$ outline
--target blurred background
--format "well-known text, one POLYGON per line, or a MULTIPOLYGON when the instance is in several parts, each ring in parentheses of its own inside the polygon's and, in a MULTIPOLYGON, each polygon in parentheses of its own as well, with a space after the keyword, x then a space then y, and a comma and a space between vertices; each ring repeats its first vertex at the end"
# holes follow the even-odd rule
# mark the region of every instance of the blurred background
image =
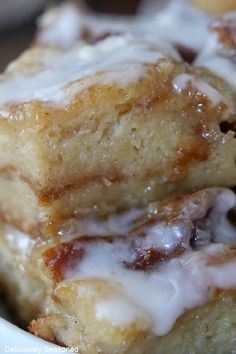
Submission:
MULTIPOLYGON (((1 50, 0 63, 0 71, 3 71, 7 64, 32 43, 35 34, 36 26, 36 19, 46 8, 62 2, 64 2, 60 0, 0 0, 0 46, 1 50)), ((139 0, 83 0, 93 11, 104 13, 127 14, 131 14, 135 13, 140 2, 139 0)))

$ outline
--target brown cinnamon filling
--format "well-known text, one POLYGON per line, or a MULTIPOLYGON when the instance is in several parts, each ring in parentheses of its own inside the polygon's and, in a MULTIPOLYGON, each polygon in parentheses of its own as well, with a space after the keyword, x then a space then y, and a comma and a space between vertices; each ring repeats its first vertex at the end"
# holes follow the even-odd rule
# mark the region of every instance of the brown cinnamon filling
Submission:
POLYGON ((232 224, 227 225, 227 216, 233 205, 232 197, 227 191, 211 190, 206 189, 192 194, 179 197, 166 202, 155 202, 145 213, 138 214, 132 219, 128 216, 122 214, 122 219, 111 218, 106 221, 97 219, 89 219, 90 230, 86 223, 83 229, 84 235, 75 234, 72 241, 63 242, 44 252, 43 256, 45 265, 55 282, 62 282, 70 271, 74 271, 87 256, 100 252, 101 257, 106 256, 106 252, 111 252, 111 257, 115 256, 115 261, 125 268, 134 271, 151 272, 164 263, 182 255, 187 250, 199 250, 213 242, 218 242, 230 245, 236 245, 236 233, 232 224), (224 235, 220 236, 221 228, 217 229, 217 222, 229 229, 224 235), (124 219, 129 228, 121 227, 124 219), (117 232, 117 223, 121 228, 117 232), (97 227, 99 232, 95 233, 97 227))
MULTIPOLYGON (((64 242, 44 252, 43 257, 45 265, 51 274, 54 281, 58 283, 65 279, 67 270, 74 270, 86 256, 88 246, 92 244, 96 246, 96 244, 107 243, 118 245, 117 252, 119 252, 119 243, 122 243, 130 256, 130 262, 121 258, 120 263, 126 268, 130 270, 149 272, 153 270, 158 266, 175 258, 183 254, 187 247, 186 245, 183 245, 182 240, 176 239, 176 245, 170 248, 162 249, 148 242, 145 246, 143 242, 144 242, 148 235, 148 231, 144 228, 153 224, 153 220, 150 220, 134 231, 130 232, 127 236, 114 236, 81 236, 69 242, 64 242)), ((203 241, 195 238, 199 226, 195 225, 189 237, 189 247, 197 248, 197 243, 203 243, 203 241)), ((210 242, 208 238, 206 240, 210 242)))

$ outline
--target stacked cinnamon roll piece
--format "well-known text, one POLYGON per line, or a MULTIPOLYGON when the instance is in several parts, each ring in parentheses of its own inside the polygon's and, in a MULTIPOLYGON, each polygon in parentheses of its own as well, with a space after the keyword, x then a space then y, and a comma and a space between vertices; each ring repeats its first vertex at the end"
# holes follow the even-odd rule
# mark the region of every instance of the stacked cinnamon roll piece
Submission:
POLYGON ((235 127, 236 118, 235 41, 236 18, 232 12, 219 19, 188 3, 180 1, 170 4, 151 17, 142 16, 130 19, 101 19, 90 13, 86 13, 82 22, 81 12, 70 4, 49 12, 42 20, 36 44, 8 67, 0 80, 0 208, 1 220, 0 279, 7 298, 31 333, 63 346, 73 347, 78 346, 81 353, 210 353, 232 352, 235 348, 236 278, 236 234, 234 210, 236 199, 233 189, 236 184, 236 150, 235 127), (181 43, 177 38, 192 22, 196 35, 197 18, 202 26, 199 32, 206 33, 207 41, 196 44, 190 32, 181 43), (174 18, 180 22, 183 13, 183 28, 178 29, 172 24, 171 34, 167 30, 172 15, 175 10, 174 18), (183 47, 196 57, 191 65, 183 59, 183 47), (65 28, 73 34, 65 44, 65 28))

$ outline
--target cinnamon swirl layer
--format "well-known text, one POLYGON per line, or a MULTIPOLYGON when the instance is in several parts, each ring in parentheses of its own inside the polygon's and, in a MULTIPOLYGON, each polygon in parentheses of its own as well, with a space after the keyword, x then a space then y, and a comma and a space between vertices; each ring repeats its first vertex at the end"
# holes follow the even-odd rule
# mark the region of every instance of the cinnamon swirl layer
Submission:
POLYGON ((2 226, 0 268, 1 277, 10 300, 22 319, 27 322, 31 321, 29 328, 31 332, 50 341, 70 347, 78 346, 81 353, 156 353, 199 352, 207 353, 209 349, 221 353, 223 348, 230 352, 234 348, 235 304, 236 230, 228 218, 229 211, 236 206, 235 194, 227 189, 211 188, 165 201, 152 203, 148 208, 134 210, 104 219, 92 215, 81 220, 77 233, 65 233, 46 242, 41 239, 33 239, 28 235, 20 233, 8 226, 2 226))

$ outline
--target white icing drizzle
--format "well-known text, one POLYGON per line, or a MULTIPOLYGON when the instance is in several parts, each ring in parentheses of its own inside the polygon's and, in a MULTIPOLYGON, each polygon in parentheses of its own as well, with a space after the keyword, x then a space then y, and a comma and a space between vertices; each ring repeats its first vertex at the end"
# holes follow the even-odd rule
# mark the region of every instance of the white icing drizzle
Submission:
POLYGON ((83 38, 84 31, 88 30, 88 35, 95 39, 106 34, 119 34, 139 32, 141 36, 143 33, 142 29, 146 26, 146 20, 138 17, 138 18, 130 16, 121 16, 95 15, 77 6, 70 2, 66 2, 61 5, 51 9, 44 14, 39 20, 38 24, 39 28, 37 39, 38 42, 45 45, 57 45, 63 48, 67 48, 74 44, 79 39, 83 38))
POLYGON ((50 44, 57 45, 63 48, 68 48, 74 44, 77 40, 82 35, 83 27, 82 15, 78 7, 73 4, 72 2, 68 2, 56 7, 49 10, 42 16, 38 19, 38 25, 40 29, 37 39, 41 44, 50 44))
MULTIPOLYGON (((211 188, 193 194, 184 198, 179 205, 179 218, 174 213, 174 222, 158 222, 147 227, 142 237, 137 237, 138 228, 126 237, 115 236, 112 243, 99 238, 100 241, 81 243, 77 240, 73 247, 85 247, 85 256, 66 271, 66 281, 75 280, 101 279, 108 282, 109 286, 117 290, 111 294, 107 292, 106 298, 100 300, 95 303, 95 316, 98 321, 108 320, 112 325, 124 328, 133 324, 141 329, 151 328, 157 336, 164 335, 170 331, 176 320, 180 316, 187 310, 203 304, 208 300, 212 290, 217 288, 228 289, 236 287, 235 271, 236 267, 236 258, 217 265, 217 258, 230 252, 227 244, 236 244, 236 230, 227 219, 227 212, 236 205, 236 196, 231 190, 218 188, 211 188), (147 271, 138 271, 128 266, 136 261, 137 254, 131 246, 137 241, 137 248, 143 250, 152 248, 162 251, 174 250, 180 244, 185 247, 185 251, 179 256, 174 256, 168 261, 156 263, 147 271), (193 250, 189 245, 192 232, 191 223, 201 219, 205 222, 205 226, 212 235, 211 240, 220 244, 212 243, 193 250), (210 257, 216 257, 216 262, 208 262, 210 257)), ((143 212, 135 210, 118 217, 111 217, 107 223, 103 222, 99 224, 96 234, 95 224, 86 226, 98 236, 112 232, 118 235, 130 231, 136 218, 142 218, 143 212)), ((9 244, 14 244, 19 253, 23 254, 30 249, 31 245, 30 237, 7 227, 9 244)), ((168 216, 173 206, 167 204, 164 208, 168 216)), ((154 213, 154 215, 158 215, 158 207, 154 213)))
POLYGON ((152 7, 153 12, 146 14, 140 7, 140 15, 135 17, 123 16, 97 16, 77 8, 72 3, 67 3, 57 8, 51 10, 42 17, 39 23, 38 41, 43 44, 55 44, 66 48, 70 45, 74 43, 76 39, 82 38, 84 30, 88 30, 90 34, 94 39, 108 33, 132 33, 138 36, 144 33, 151 35, 155 38, 161 36, 167 41, 198 51, 202 47, 207 31, 207 26, 211 18, 204 13, 193 7, 186 0, 171 0, 160 6, 159 3, 152 7))
POLYGON ((186 74, 187 73, 182 73, 175 77, 173 84, 174 90, 179 94, 180 94, 190 86, 194 88, 201 94, 207 97, 210 101, 212 105, 212 106, 216 107, 217 106, 221 103, 225 103, 227 106, 232 108, 232 104, 218 91, 205 81, 196 78, 192 75, 186 74))
POLYGON ((119 285, 120 290, 123 294, 120 299, 120 304, 117 298, 112 297, 97 304, 96 311, 96 316, 98 320, 107 319, 114 325, 123 326, 127 326, 138 320, 142 315, 145 322, 148 319, 153 331, 157 335, 164 335, 170 331, 177 318, 187 310, 203 304, 206 300, 209 294, 209 289, 218 287, 226 289, 236 286, 235 270, 236 268, 236 261, 222 266, 207 266, 208 252, 218 255, 226 250, 223 245, 210 245, 200 251, 194 252, 188 252, 182 256, 173 259, 150 274, 128 270, 121 266, 117 259, 116 255, 120 254, 120 249, 113 250, 111 245, 102 246, 98 244, 95 249, 91 249, 86 258, 79 264, 78 269, 67 276, 71 279, 92 279, 97 278, 107 280, 110 284, 119 285), (127 308, 131 304, 130 311, 117 312, 113 307, 115 301, 118 309, 127 308))
POLYGON ((7 224, 6 229, 7 240, 13 249, 17 250, 17 253, 19 253, 21 257, 25 258, 29 255, 35 244, 35 240, 32 239, 29 235, 22 232, 14 228, 7 224))
POLYGON ((125 86, 145 75, 145 64, 154 64, 160 59, 169 55, 178 59, 178 55, 172 47, 160 40, 158 45, 154 42, 152 37, 145 36, 142 40, 131 35, 120 36, 110 37, 94 45, 85 45, 77 46, 66 52, 50 51, 43 52, 41 60, 44 66, 39 72, 26 76, 18 74, 13 75, 10 79, 0 81, 0 104, 18 103, 29 102, 34 100, 59 105, 57 106, 68 105, 75 94, 89 86, 96 84, 108 84, 117 83, 118 85, 125 86))
POLYGON ((195 63, 195 66, 202 66, 207 68, 214 73, 225 80, 231 85, 235 88, 236 86, 236 65, 233 61, 228 58, 212 54, 208 57, 202 57, 200 56, 195 63))
POLYGON ((184 0, 173 0, 168 2, 167 6, 157 13, 153 18, 149 24, 156 32, 164 36, 167 40, 193 50, 197 52, 201 49, 205 41, 205 38, 207 34, 207 29, 208 25, 211 20, 211 17, 205 13, 190 5, 188 1, 184 0))
POLYGON ((233 192, 229 190, 225 190, 224 193, 219 193, 216 197, 215 204, 210 213, 207 221, 209 226, 214 232, 214 241, 218 243, 231 244, 236 244, 236 232, 235 228, 229 221, 227 217, 228 212, 235 207, 236 203, 236 197, 233 192))
MULTIPOLYGON (((219 34, 215 31, 210 28, 206 39, 205 44, 202 50, 195 61, 194 66, 201 66, 207 68, 211 71, 217 75, 222 78, 235 88, 236 86, 236 64, 233 51, 235 52, 236 48, 231 50, 224 46, 224 44, 220 42, 219 34)), ((235 22, 235 29, 236 27, 236 13, 231 13, 224 16, 222 20, 222 25, 224 25, 224 21, 231 20, 234 25, 235 22)))
POLYGON ((134 223, 137 219, 145 214, 145 210, 134 209, 123 213, 119 215, 110 215, 107 220, 98 222, 97 220, 90 218, 86 218, 84 222, 83 228, 83 232, 88 235, 96 236, 111 235, 121 235, 119 236, 126 235, 132 228, 134 223))
POLYGON ((0 103, 3 107, 4 117, 9 116, 6 106, 12 103, 20 103, 29 102, 34 100, 53 105, 66 106, 71 102, 75 94, 94 84, 110 84, 115 82, 123 87, 145 75, 144 64, 152 64, 167 56, 179 60, 180 58, 176 50, 169 43, 176 43, 197 50, 201 47, 209 18, 205 15, 184 2, 180 0, 170 2, 160 11, 152 16, 139 16, 132 18, 99 17, 90 13, 82 12, 73 5, 69 3, 50 11, 43 16, 40 22, 39 42, 57 45, 67 48, 73 45, 77 39, 82 37, 83 30, 87 28, 91 35, 95 38, 107 33, 123 33, 123 35, 113 36, 94 45, 87 45, 81 42, 65 52, 51 49, 47 51, 42 51, 40 71, 26 75, 10 73, 10 78, 6 79, 2 78, 0 82, 0 103))
MULTIPOLYGON (((82 236, 86 235, 91 238, 99 236, 118 236, 126 240, 127 234, 131 234, 125 247, 126 247, 135 241, 133 229, 142 223, 142 219, 147 213, 147 209, 134 209, 118 214, 112 214, 105 220, 100 220, 88 216, 78 220, 71 219, 58 234, 63 238, 63 241, 69 242, 82 236)), ((186 220, 182 219, 175 220, 175 222, 169 225, 165 222, 160 222, 156 225, 144 227, 142 230, 145 237, 138 239, 139 247, 146 249, 153 245, 159 250, 168 251, 174 250, 176 246, 180 244, 187 248, 189 247, 189 240, 191 233, 192 225, 188 218, 190 216, 187 211, 186 216, 186 220)), ((131 261, 133 255, 129 253, 129 256, 125 256, 127 262, 131 255, 131 261)))
MULTIPOLYGON (((96 304, 96 318, 98 321, 107 320, 111 322, 113 326, 125 327, 131 325, 129 324, 137 322, 137 319, 144 321, 145 317, 145 313, 144 313, 131 301, 127 298, 121 296, 119 297, 114 297, 107 300, 101 301, 96 304), (112 312, 112 318, 110 317, 112 312)), ((147 318, 145 322, 149 320, 147 320, 147 318)))
MULTIPOLYGON (((132 238, 134 235, 134 229, 141 227, 143 238, 139 245, 144 249, 148 249, 149 245, 161 250, 173 250, 176 246, 181 244, 184 248, 188 248, 194 224, 197 222, 197 232, 205 245, 211 241, 226 244, 236 244, 236 233, 235 228, 230 222, 227 216, 229 211, 236 206, 236 196, 231 190, 224 188, 209 188, 196 193, 196 197, 189 195, 179 208, 179 215, 175 216, 171 223, 158 219, 158 212, 153 204, 148 209, 134 209, 126 211, 120 214, 110 214, 105 221, 91 216, 92 211, 87 211, 83 216, 83 213, 79 214, 78 219, 71 219, 59 233, 63 240, 67 242, 71 241, 78 237, 86 235, 90 237, 104 236, 105 235, 125 237, 129 234, 132 238), (157 216, 154 224, 141 226, 146 215, 149 214, 149 221, 157 216), (202 223, 198 224, 199 220, 202 223)), ((172 206, 167 204, 167 209, 171 210, 172 206)))
POLYGON ((178 244, 181 244, 187 248, 189 247, 189 240, 191 233, 191 225, 182 221, 177 221, 175 225, 169 225, 165 222, 161 222, 156 225, 145 230, 147 235, 140 243, 140 247, 144 249, 150 248, 150 246, 154 245, 154 247, 160 250, 166 250, 170 251, 175 249, 178 244))
POLYGON ((205 191, 212 194, 201 201, 202 205, 195 199, 189 201, 180 209, 184 221, 188 215, 191 219, 195 214, 195 220, 203 218, 205 225, 212 234, 212 239, 221 244, 209 244, 194 251, 189 246, 189 240, 192 229, 187 230, 183 228, 183 224, 170 224, 158 223, 147 230, 147 235, 143 240, 138 242, 138 248, 143 249, 152 247, 161 250, 174 249, 186 232, 190 236, 185 241, 186 250, 181 256, 173 258, 169 261, 155 267, 148 273, 128 269, 124 264, 130 264, 136 260, 136 254, 128 248, 124 238, 119 238, 112 243, 105 242, 89 243, 86 247, 86 256, 79 262, 78 267, 68 270, 66 279, 102 279, 115 286, 119 287, 120 296, 110 296, 96 304, 96 320, 109 320, 113 326, 125 327, 133 324, 144 323, 150 327, 157 336, 164 335, 170 331, 177 318, 187 310, 204 304, 213 290, 217 288, 228 289, 236 286, 235 270, 236 266, 236 259, 220 265, 207 264, 209 257, 227 254, 229 248, 221 243, 236 244, 236 230, 227 219, 227 212, 236 205, 236 197, 230 190, 213 188, 205 191))

